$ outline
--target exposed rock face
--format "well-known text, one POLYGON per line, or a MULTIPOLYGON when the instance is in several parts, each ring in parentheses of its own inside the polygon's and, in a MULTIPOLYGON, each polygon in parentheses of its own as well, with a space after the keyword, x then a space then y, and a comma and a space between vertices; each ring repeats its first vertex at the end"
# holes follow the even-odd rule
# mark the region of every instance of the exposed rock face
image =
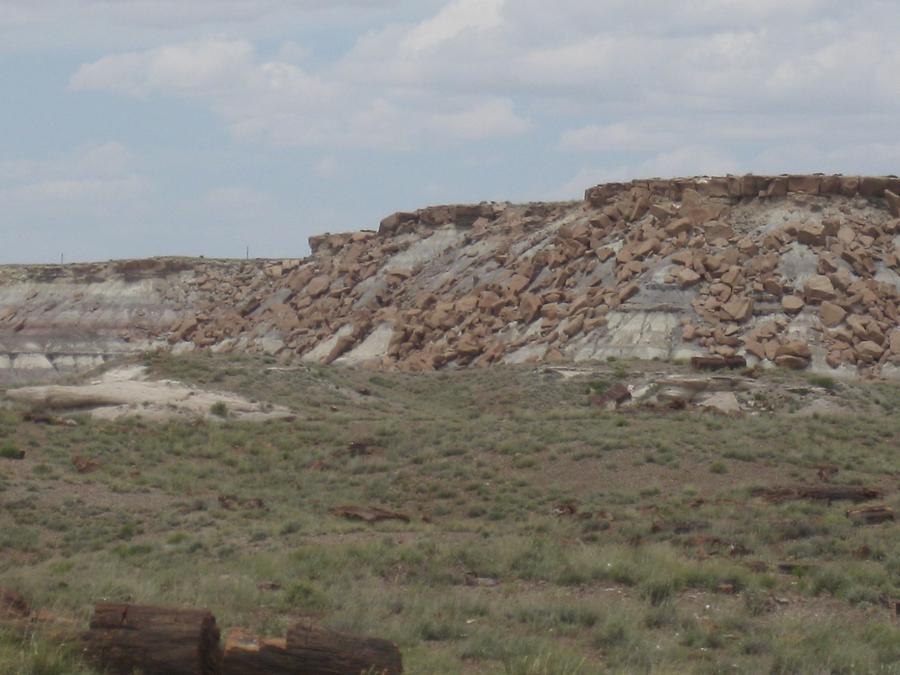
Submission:
POLYGON ((157 260, 60 267, 0 268, 0 370, 17 377, 89 366, 117 354, 157 348, 260 352, 280 358, 416 370, 537 361, 605 359, 609 356, 665 359, 709 355, 789 367, 899 374, 900 362, 895 345, 900 316, 900 219, 892 212, 900 178, 820 176, 762 176, 638 181, 589 188, 583 202, 551 204, 489 204, 442 206, 391 215, 374 231, 311 237, 312 256, 302 260, 260 261, 157 260))

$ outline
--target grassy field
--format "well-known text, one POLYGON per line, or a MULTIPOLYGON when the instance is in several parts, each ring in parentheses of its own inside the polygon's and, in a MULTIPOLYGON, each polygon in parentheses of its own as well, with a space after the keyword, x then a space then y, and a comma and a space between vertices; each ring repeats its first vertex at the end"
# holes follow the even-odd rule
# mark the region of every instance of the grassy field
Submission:
MULTIPOLYGON (((151 424, 135 420, 100 423, 80 416, 76 427, 24 423, 19 410, 0 411, 0 585, 22 592, 32 604, 68 621, 85 622, 93 601, 109 600, 210 608, 222 627, 240 626, 278 636, 297 617, 312 617, 335 629, 393 639, 401 646, 408 673, 502 673, 513 675, 628 673, 900 673, 900 625, 887 602, 900 599, 900 524, 856 526, 846 517, 847 503, 796 501, 773 503, 753 495, 756 488, 817 482, 823 462, 839 469, 831 482, 877 487, 886 493, 882 503, 900 510, 900 385, 880 383, 841 383, 784 373, 759 375, 770 384, 774 411, 734 418, 693 411, 601 411, 588 404, 588 393, 655 371, 685 369, 656 363, 602 363, 573 378, 536 366, 424 374, 378 373, 319 367, 280 368, 272 361, 199 356, 148 358, 153 374, 290 406, 298 412, 296 421, 249 425, 229 421, 227 408, 215 411, 221 422, 151 424), (329 513, 342 505, 379 506, 409 515, 410 520, 362 524, 329 513), (835 413, 803 415, 808 400, 827 399, 835 413), (71 461, 76 454, 100 465, 93 473, 78 473, 71 461)), ((36 636, 0 635, 0 673, 86 673, 69 652, 36 636)))

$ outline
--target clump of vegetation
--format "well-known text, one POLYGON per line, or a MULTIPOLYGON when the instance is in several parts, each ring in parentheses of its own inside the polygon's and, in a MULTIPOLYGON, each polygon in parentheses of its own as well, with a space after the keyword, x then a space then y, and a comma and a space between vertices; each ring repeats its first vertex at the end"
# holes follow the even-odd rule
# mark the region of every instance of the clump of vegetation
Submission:
POLYGON ((712 463, 710 467, 710 471, 715 474, 724 474, 728 472, 727 466, 724 462, 718 461, 713 463, 712 463))
POLYGON ((225 418, 228 416, 229 412, 227 405, 224 401, 218 401, 211 405, 210 413, 216 416, 221 418, 225 418))
POLYGON ((602 395, 608 391, 611 385, 608 381, 604 380, 594 380, 588 383, 588 393, 596 395, 602 395))
POLYGON ((20 449, 12 441, 8 441, 0 445, 0 458, 4 459, 17 460, 25 459, 25 451, 20 449))
POLYGON ((832 392, 838 388, 838 383, 834 378, 826 375, 814 374, 809 374, 806 380, 813 386, 820 387, 832 392))

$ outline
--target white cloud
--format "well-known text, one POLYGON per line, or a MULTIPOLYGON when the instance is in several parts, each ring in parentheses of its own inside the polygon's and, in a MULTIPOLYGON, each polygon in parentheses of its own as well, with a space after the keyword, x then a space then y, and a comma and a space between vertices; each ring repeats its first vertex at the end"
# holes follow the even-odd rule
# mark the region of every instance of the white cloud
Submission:
POLYGON ((479 31, 499 26, 502 22, 501 13, 506 0, 454 0, 448 4, 434 17, 421 23, 408 33, 402 43, 403 50, 415 53, 434 49, 452 40, 467 31, 479 31))
POLYGON ((328 179, 336 177, 340 171, 340 165, 337 159, 332 156, 324 156, 317 161, 314 166, 314 170, 317 176, 328 179))
POLYGON ((270 209, 274 201, 271 195, 252 187, 242 186, 223 186, 210 189, 205 192, 201 199, 204 206, 214 210, 220 214, 225 213, 233 215, 237 212, 243 215, 250 213, 270 209))
POLYGON ((143 52, 134 52, 104 57, 92 63, 81 66, 71 79, 70 86, 76 90, 104 90, 144 97, 154 94, 169 93, 193 96, 212 95, 233 85, 234 80, 243 80, 253 75, 253 47, 246 41, 207 40, 179 45, 166 46, 143 52))
POLYGON ((70 88, 77 91, 110 91, 138 97, 165 95, 205 100, 226 122, 236 138, 261 139, 277 146, 405 147, 417 141, 441 140, 474 140, 519 134, 529 130, 529 123, 515 112, 512 100, 495 97, 455 97, 391 95, 378 88, 366 89, 308 72, 289 62, 259 60, 251 44, 243 40, 214 39, 108 56, 80 67, 70 80, 70 88))
POLYGON ((519 135, 533 128, 530 122, 516 114, 512 101, 508 99, 495 98, 478 103, 472 107, 458 112, 434 114, 430 124, 439 132, 445 133, 455 138, 470 140, 479 140, 493 137, 519 135))
POLYGON ((319 10, 338 7, 373 8, 397 4, 395 0, 133 0, 0 0, 0 26, 84 19, 130 25, 178 28, 193 25, 240 23, 257 20, 268 15, 296 11, 319 10))
POLYGON ((0 184, 7 182, 22 182, 78 176, 105 177, 120 175, 128 170, 133 161, 126 148, 118 142, 110 141, 85 145, 73 151, 42 160, 0 160, 0 184))
POLYGON ((41 160, 7 160, 0 162, 0 205, 6 211, 3 215, 8 217, 23 212, 31 214, 66 214, 70 216, 87 213, 101 213, 113 208, 135 205, 135 201, 149 195, 152 190, 152 183, 134 170, 130 154, 120 143, 106 142, 82 147, 68 153, 41 160))
POLYGON ((658 145, 660 140, 660 132, 642 129, 631 123, 623 122, 616 122, 608 125, 598 125, 594 124, 583 127, 568 130, 563 133, 560 142, 560 147, 565 150, 580 152, 601 152, 613 150, 639 150, 658 145))

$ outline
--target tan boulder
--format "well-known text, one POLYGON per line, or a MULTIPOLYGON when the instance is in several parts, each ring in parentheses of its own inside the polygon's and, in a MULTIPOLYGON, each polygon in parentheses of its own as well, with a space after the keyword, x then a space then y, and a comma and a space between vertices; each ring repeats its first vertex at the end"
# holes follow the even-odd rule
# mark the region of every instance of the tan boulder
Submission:
POLYGON ((813 175, 792 175, 788 177, 788 193, 819 194, 822 177, 813 175))
POLYGON ((745 341, 745 348, 747 352, 755 356, 761 360, 765 360, 767 357, 765 348, 763 344, 756 340, 747 338, 745 341))
POLYGON ((569 337, 576 335, 582 331, 584 327, 584 318, 581 316, 576 316, 568 319, 562 329, 562 332, 569 337))
POLYGON ((628 285, 620 291, 618 297, 620 302, 623 303, 635 296, 639 293, 640 289, 639 285, 635 283, 628 285))
POLYGON ((808 223, 799 227, 797 233, 797 240, 802 244, 809 246, 823 246, 826 240, 825 229, 823 225, 816 223, 808 223))
POLYGON ((682 233, 686 233, 690 232, 693 226, 691 219, 687 218, 679 218, 668 223, 664 228, 665 232, 669 235, 675 237, 682 233))
POLYGON ((483 351, 483 346, 476 341, 472 336, 467 335, 463 335, 454 346, 457 353, 464 357, 475 357, 483 351))
POLYGON ((809 366, 809 361, 800 357, 792 355, 782 355, 775 358, 775 363, 778 367, 796 370, 802 370, 809 366))
POLYGON ((540 298, 535 293, 525 293, 521 296, 519 305, 521 320, 525 323, 529 323, 533 322, 540 312, 542 303, 540 298))
POLYGON ((320 296, 330 287, 331 281, 330 276, 323 274, 315 277, 307 284, 306 289, 309 296, 314 298, 320 296))
POLYGON ((520 274, 515 274, 506 282, 505 287, 506 292, 511 294, 517 296, 530 284, 530 278, 520 274))
POLYGON ((744 322, 748 320, 752 317, 754 305, 752 299, 742 296, 736 296, 723 306, 723 310, 734 320, 738 322, 744 322))
POLYGON ((325 358, 323 362, 327 365, 332 363, 351 349, 357 342, 357 338, 352 334, 340 337, 331 351, 325 358))
POLYGON ((597 250, 596 250, 595 254, 601 263, 605 262, 616 255, 612 248, 607 247, 603 247, 597 250))
POLYGON ((660 220, 664 220, 675 217, 677 213, 676 209, 670 204, 650 204, 650 213, 660 220))
POLYGON ((834 287, 830 279, 826 276, 817 274, 809 277, 804 285, 804 293, 807 302, 818 302, 835 299, 836 294, 834 287))
POLYGON ((860 343, 856 346, 856 352, 858 356, 867 361, 875 361, 879 359, 884 352, 883 348, 875 342, 867 340, 860 343))
POLYGON ((801 311, 805 304, 804 300, 798 296, 794 295, 786 295, 782 300, 782 308, 789 313, 796 313, 801 311))
POLYGON ((824 301, 820 308, 820 317, 823 324, 830 328, 834 327, 842 323, 847 313, 842 307, 829 301, 824 301))
POLYGON ((843 361, 842 354, 841 350, 833 350, 828 352, 825 359, 827 364, 832 368, 837 368, 841 365, 843 361))
POLYGON ((808 360, 811 358, 811 351, 807 343, 801 341, 793 340, 785 343, 778 348, 776 356, 792 356, 808 360))
POLYGON ((557 303, 547 303, 542 306, 540 312, 542 318, 552 321, 558 320, 560 318, 565 315, 563 307, 557 303))
POLYGON ((895 329, 890 335, 889 344, 891 352, 895 355, 900 355, 900 329, 895 329))
POLYGON ((470 294, 460 299, 455 303, 454 308, 456 311, 464 314, 468 314, 474 311, 478 307, 479 297, 474 294, 470 294))
POLYGON ((851 228, 847 226, 843 226, 839 228, 837 235, 839 242, 846 245, 851 244, 855 240, 856 236, 856 232, 851 228))
POLYGON ((634 258, 643 258, 658 252, 661 247, 661 241, 656 238, 652 238, 638 243, 632 250, 632 254, 634 258))
POLYGON ((733 229, 730 225, 718 221, 714 221, 707 224, 704 228, 705 235, 708 241, 715 242, 719 240, 724 241, 728 241, 735 237, 735 233, 733 229))
POLYGON ((687 288, 696 285, 701 280, 701 276, 696 272, 688 268, 682 268, 675 276, 676 280, 682 288, 687 288))
POLYGON ((824 253, 819 257, 818 270, 820 274, 829 275, 833 273, 836 273, 839 268, 836 258, 832 255, 827 253, 824 253))
POLYGON ((721 280, 722 282, 731 286, 735 285, 739 279, 741 275, 741 268, 736 265, 733 265, 722 275, 721 280))
POLYGON ((848 325, 854 336, 860 339, 865 339, 868 335, 868 321, 863 317, 859 315, 849 315, 846 320, 848 325))
POLYGON ((854 282, 849 271, 844 268, 839 268, 837 271, 829 275, 829 278, 836 289, 845 290, 854 282))
POLYGON ((783 293, 783 285, 780 280, 774 277, 767 277, 763 282, 763 289, 768 293, 776 297, 781 297, 783 293))
POLYGON ((900 196, 890 190, 886 189, 884 193, 885 200, 887 201, 889 212, 895 217, 900 217, 900 196))

